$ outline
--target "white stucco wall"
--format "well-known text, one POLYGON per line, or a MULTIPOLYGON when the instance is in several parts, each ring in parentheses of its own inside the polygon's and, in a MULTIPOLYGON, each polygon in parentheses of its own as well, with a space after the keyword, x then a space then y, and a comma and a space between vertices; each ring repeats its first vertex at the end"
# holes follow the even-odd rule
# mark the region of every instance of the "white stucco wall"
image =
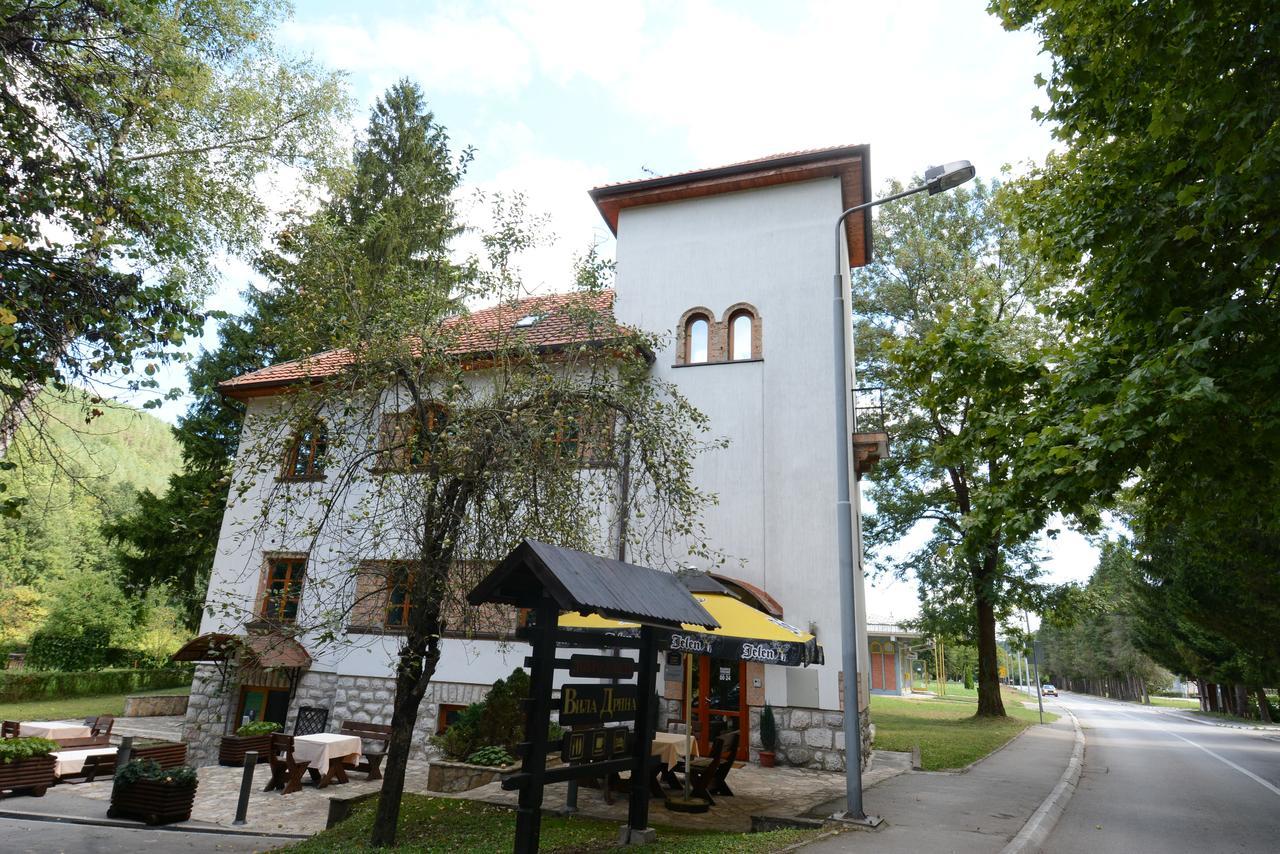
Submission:
MULTIPOLYGON (((658 354, 653 373, 676 384, 711 420, 714 434, 729 437, 731 445, 700 460, 695 476, 702 487, 720 494, 720 505, 710 508, 705 518, 709 539, 730 558, 719 570, 762 587, 782 603, 787 621, 802 627, 815 626, 829 663, 818 670, 820 708, 839 709, 838 674, 841 655, 835 523, 836 464, 831 315, 834 220, 841 210, 840 184, 835 178, 623 210, 619 217, 615 313, 620 322, 672 333, 668 348, 658 354), (726 308, 743 301, 757 307, 762 323, 762 361, 676 367, 675 326, 684 312, 696 306, 709 307, 720 321, 726 308)), ((771 666, 767 675, 767 699, 782 706, 788 704, 785 673, 771 666)))

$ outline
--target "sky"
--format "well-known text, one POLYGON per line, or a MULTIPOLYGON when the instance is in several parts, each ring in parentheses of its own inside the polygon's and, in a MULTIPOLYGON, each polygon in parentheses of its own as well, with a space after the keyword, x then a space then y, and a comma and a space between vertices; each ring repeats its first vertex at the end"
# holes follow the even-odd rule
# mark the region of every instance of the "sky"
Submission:
MULTIPOLYGON (((1032 108, 1045 102, 1033 78, 1049 68, 1032 33, 1004 31, 981 0, 865 0, 837 2, 659 2, 515 0, 500 2, 297 2, 294 15, 277 34, 281 46, 345 72, 360 127, 377 96, 402 76, 418 82, 456 147, 475 147, 468 189, 525 193, 533 210, 547 212, 556 241, 523 261, 525 280, 543 291, 566 288, 573 257, 596 243, 611 255, 613 239, 586 193, 599 184, 731 163, 775 153, 846 144, 870 144, 873 187, 919 175, 930 164, 970 159, 984 180, 1043 158, 1052 146, 1049 129, 1032 119, 1032 108)), ((1086 579, 1097 559, 1093 548, 1079 536, 1065 535, 1047 548, 1051 578, 1086 579)), ((881 617, 907 617, 916 611, 914 585, 881 583, 868 594, 868 611, 881 617)), ((209 307, 235 311, 252 276, 245 263, 231 258, 209 307)), ((159 412, 174 421, 187 403, 175 400, 159 412)), ((164 378, 180 384, 182 372, 173 368, 164 378)), ((217 341, 210 327, 204 345, 217 341)))

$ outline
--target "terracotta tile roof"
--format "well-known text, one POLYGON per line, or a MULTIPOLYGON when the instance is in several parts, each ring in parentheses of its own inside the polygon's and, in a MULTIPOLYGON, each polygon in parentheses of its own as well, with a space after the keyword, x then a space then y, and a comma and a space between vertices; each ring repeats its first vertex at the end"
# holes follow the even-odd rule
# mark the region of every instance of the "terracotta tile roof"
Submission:
POLYGON ((683 178, 690 178, 710 172, 719 172, 723 170, 738 171, 746 171, 748 167, 767 165, 774 165, 774 161, 787 161, 810 158, 820 155, 835 155, 865 147, 857 145, 839 145, 833 146, 777 153, 716 167, 704 167, 658 176, 649 176, 609 183, 592 188, 590 193, 594 198, 600 195, 606 195, 615 188, 629 188, 633 185, 644 185, 656 182, 665 182, 683 178))
MULTIPOLYGON (((614 291, 605 290, 595 294, 559 293, 530 297, 514 302, 503 303, 448 320, 445 326, 457 336, 449 351, 460 357, 485 354, 515 335, 521 336, 526 345, 541 350, 551 350, 573 343, 607 340, 621 330, 613 323, 612 310, 614 291), (604 330, 587 328, 579 311, 603 315, 609 324, 604 330), (531 315, 540 318, 527 328, 513 328, 516 322, 531 315)), ((221 392, 232 396, 257 392, 301 381, 315 380, 335 375, 352 362, 351 352, 344 348, 319 353, 302 359, 279 363, 219 383, 221 392)))

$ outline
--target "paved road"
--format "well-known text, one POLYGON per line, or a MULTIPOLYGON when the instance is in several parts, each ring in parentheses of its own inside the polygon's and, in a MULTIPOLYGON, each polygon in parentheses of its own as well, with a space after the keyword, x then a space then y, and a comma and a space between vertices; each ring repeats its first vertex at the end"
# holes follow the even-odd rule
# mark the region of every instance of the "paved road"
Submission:
POLYGON ((1102 700, 1065 692, 1059 701, 1077 714, 1086 735, 1085 763, 1079 786, 1043 848, 1046 854, 1103 854, 1107 852, 1267 852, 1280 850, 1280 734, 1205 725, 1148 707, 1102 700))
POLYGON ((288 840, 268 838, 195 833, 139 828, 107 827, 33 820, 0 818, 0 850, 8 854, 129 854, 139 852, 201 854, 212 852, 223 854, 245 854, 264 851, 286 844, 288 840))

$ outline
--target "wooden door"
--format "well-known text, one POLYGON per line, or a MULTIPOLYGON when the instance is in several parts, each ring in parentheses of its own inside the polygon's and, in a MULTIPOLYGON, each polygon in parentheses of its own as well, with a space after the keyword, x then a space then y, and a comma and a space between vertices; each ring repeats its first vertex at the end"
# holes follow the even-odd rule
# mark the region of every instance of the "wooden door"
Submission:
POLYGON ((711 658, 707 656, 693 656, 692 684, 694 692, 692 708, 693 722, 693 733, 698 742, 700 755, 709 755, 712 741, 724 732, 736 730, 740 733, 736 759, 745 760, 749 757, 749 714, 746 702, 746 662, 711 658))

